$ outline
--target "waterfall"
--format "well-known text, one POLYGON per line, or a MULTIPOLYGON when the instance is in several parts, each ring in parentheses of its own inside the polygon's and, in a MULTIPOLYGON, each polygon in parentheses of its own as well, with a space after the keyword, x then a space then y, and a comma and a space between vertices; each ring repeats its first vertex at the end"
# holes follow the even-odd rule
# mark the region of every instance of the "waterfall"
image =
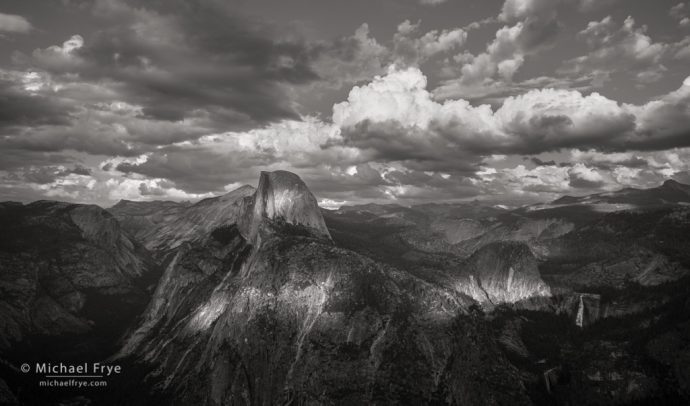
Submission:
POLYGON ((584 307, 582 295, 580 295, 579 298, 579 304, 578 311, 576 317, 576 325, 581 328, 583 327, 584 309, 584 307))

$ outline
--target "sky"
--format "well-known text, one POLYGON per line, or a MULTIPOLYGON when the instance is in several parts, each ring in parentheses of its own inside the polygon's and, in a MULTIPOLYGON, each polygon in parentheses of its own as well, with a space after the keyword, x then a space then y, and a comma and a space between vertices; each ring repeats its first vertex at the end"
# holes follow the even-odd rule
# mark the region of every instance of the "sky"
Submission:
POLYGON ((0 5, 0 200, 29 201, 45 199, 99 204, 107 208, 120 200, 195 200, 226 193, 245 184, 256 185, 260 171, 287 170, 300 174, 324 208, 371 202, 410 204, 477 200, 516 205, 632 187, 651 188, 669 179, 690 182, 690 2, 629 0, 58 0, 4 0, 0 5))

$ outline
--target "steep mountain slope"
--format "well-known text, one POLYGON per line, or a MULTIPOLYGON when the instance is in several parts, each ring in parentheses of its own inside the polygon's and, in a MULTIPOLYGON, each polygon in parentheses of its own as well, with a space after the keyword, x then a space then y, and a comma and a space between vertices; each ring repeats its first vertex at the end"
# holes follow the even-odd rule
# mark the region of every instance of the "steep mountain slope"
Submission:
POLYGON ((227 224, 214 230, 205 240, 183 244, 168 267, 140 326, 128 339, 119 356, 124 359, 140 360, 144 367, 154 368, 149 377, 164 379, 159 389, 177 403, 230 404, 409 404, 515 405, 530 404, 520 379, 500 351, 483 320, 468 310, 471 301, 466 297, 332 244, 312 195, 296 175, 285 173, 262 174, 260 185, 236 224, 227 224))
MULTIPOLYGON (((0 204, 0 227, 3 231, 0 237, 0 323, 3 333, 0 337, 0 350, 6 356, 16 357, 23 351, 30 351, 33 357, 43 353, 42 343, 51 338, 62 339, 68 337, 77 339, 96 334, 107 335, 106 341, 112 344, 145 305, 148 298, 147 287, 156 280, 159 274, 156 266, 148 252, 121 229, 117 221, 107 212, 99 207, 47 201, 39 201, 31 204, 6 203, 0 204)), ((54 346, 44 350, 56 352, 59 346, 55 340, 54 346)), ((98 344, 95 339, 84 347, 98 344)))
POLYGON ((254 187, 247 185, 221 196, 202 200, 192 205, 175 204, 156 202, 132 202, 122 201, 108 210, 151 251, 159 257, 180 246, 183 242, 196 240, 204 237, 215 227, 220 224, 237 222, 239 213, 243 206, 243 200, 254 193, 254 187))
POLYGON ((550 241, 546 246, 548 254, 541 269, 554 281, 572 286, 583 287, 609 286, 621 289, 632 282, 646 286, 658 285, 676 280, 688 274, 690 269, 690 254, 687 248, 690 244, 690 208, 683 206, 672 206, 656 209, 612 212, 586 226, 577 229, 561 238, 550 241))
POLYGON ((185 203, 169 201, 138 201, 120 200, 117 204, 107 210, 119 221, 120 225, 136 239, 143 242, 149 232, 160 224, 166 222, 170 221, 183 213, 191 204, 186 202, 185 203))

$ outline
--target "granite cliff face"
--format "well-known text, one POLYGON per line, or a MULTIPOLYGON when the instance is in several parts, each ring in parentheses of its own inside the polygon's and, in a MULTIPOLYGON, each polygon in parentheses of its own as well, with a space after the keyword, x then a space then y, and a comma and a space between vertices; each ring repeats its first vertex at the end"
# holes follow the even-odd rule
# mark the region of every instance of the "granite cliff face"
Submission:
POLYGON ((291 172, 283 171, 261 172, 258 187, 239 223, 243 233, 249 241, 254 241, 258 234, 259 228, 265 219, 284 222, 288 224, 305 227, 318 236, 330 239, 330 235, 322 216, 315 197, 300 178, 291 172))
POLYGON ((551 296, 550 288, 540 277, 536 259, 527 245, 520 242, 511 241, 492 243, 481 248, 468 259, 462 274, 469 280, 460 284, 459 289, 482 304, 494 305, 504 303, 512 303, 537 297, 547 297, 551 296))
POLYGON ((142 323, 124 344, 119 358, 141 360, 146 368, 154 368, 149 378, 162 380, 159 389, 181 405, 192 402, 223 405, 240 404, 370 404, 374 403, 419 404, 447 403, 469 405, 530 404, 517 374, 500 352, 486 325, 468 310, 471 300, 449 288, 435 285, 345 249, 333 246, 313 197, 296 175, 283 173, 262 175, 261 184, 238 224, 227 224, 213 231, 205 241, 183 244, 166 270, 142 323))
POLYGON ((237 223, 245 203, 244 200, 252 196, 255 190, 252 186, 246 185, 224 195, 202 200, 194 204, 183 204, 168 202, 135 202, 121 201, 109 210, 124 226, 144 244, 146 248, 161 257, 178 247, 185 242, 205 238, 217 225, 237 223))
POLYGON ((0 227, 3 231, 0 240, 0 324, 4 333, 0 336, 0 350, 30 350, 38 354, 43 350, 35 345, 51 338, 76 337, 106 331, 113 334, 112 343, 145 306, 148 296, 146 289, 158 276, 157 267, 147 251, 122 230, 115 218, 99 207, 47 201, 40 201, 31 204, 7 203, 0 205, 0 227))
POLYGON ((123 229, 138 241, 142 242, 146 240, 148 234, 162 223, 171 221, 181 215, 191 204, 187 202, 161 201, 139 201, 121 200, 116 204, 107 210, 117 219, 123 229))

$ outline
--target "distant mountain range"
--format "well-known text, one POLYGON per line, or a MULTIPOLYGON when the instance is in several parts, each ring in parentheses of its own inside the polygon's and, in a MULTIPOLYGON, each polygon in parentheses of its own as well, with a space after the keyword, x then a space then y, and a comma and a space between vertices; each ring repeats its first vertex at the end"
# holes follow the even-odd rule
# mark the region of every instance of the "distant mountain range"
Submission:
POLYGON ((479 203, 429 204, 410 207, 370 204, 324 211, 302 180, 288 171, 263 172, 256 188, 247 185, 225 195, 194 203, 121 201, 107 211, 95 206, 42 201, 25 205, 9 202, 0 204, 0 400, 8 404, 44 404, 58 397, 60 402, 92 401, 98 404, 446 404, 461 405, 682 404, 690 401, 690 192, 690 186, 671 181, 652 189, 630 189, 581 197, 566 196, 552 202, 511 210, 479 203), (16 366, 47 357, 58 361, 104 359, 126 366, 127 376, 112 382, 107 390, 84 393, 36 389, 36 378, 19 372, 16 366))
POLYGON ((638 208, 661 206, 672 204, 690 204, 690 185, 686 185, 673 180, 667 180, 659 187, 648 189, 625 188, 616 192, 601 193, 580 197, 564 196, 552 202, 553 205, 569 205, 580 204, 595 205, 599 204, 620 205, 624 207, 633 209, 638 208))

